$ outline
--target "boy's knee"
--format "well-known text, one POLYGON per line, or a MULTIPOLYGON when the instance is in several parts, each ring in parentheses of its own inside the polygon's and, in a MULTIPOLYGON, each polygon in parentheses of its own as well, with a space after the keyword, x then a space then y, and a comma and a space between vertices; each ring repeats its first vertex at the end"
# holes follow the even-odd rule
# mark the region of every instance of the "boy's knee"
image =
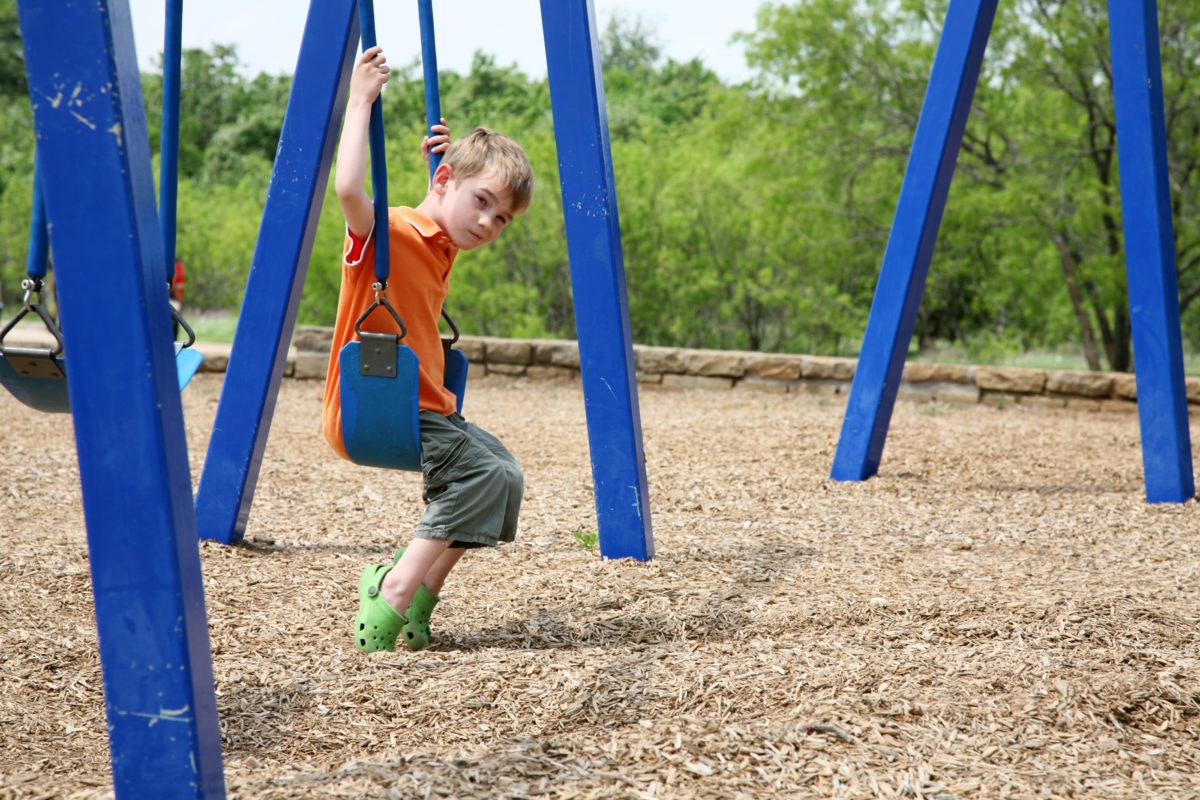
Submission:
POLYGON ((524 477, 523 472, 517 464, 513 463, 508 465, 507 470, 509 490, 523 495, 524 485, 524 477))
POLYGON ((510 495, 514 492, 523 492, 524 482, 523 473, 515 464, 501 459, 495 459, 488 467, 486 471, 486 482, 497 492, 510 495))

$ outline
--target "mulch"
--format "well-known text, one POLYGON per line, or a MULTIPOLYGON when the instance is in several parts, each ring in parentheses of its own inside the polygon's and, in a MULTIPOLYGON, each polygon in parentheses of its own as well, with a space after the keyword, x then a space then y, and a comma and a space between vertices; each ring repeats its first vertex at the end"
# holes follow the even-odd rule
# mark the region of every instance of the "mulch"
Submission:
MULTIPOLYGON (((231 798, 580 798, 1200 798, 1200 506, 1146 503, 1136 414, 899 403, 878 477, 856 484, 828 479, 844 409, 842 397, 642 388, 640 395, 656 552, 650 562, 606 561, 579 541, 596 530, 583 396, 578 385, 487 377, 468 390, 467 415, 505 440, 526 468, 527 494, 517 543, 467 554, 447 585, 433 621, 435 642, 425 651, 361 655, 351 641, 358 573, 406 542, 421 510, 419 476, 357 467, 336 459, 319 435, 320 383, 284 381, 243 545, 200 544, 228 793, 231 798)), ((105 798, 113 795, 78 476, 69 417, 33 414, 2 396, 4 480, 0 495, 0 798, 105 798)), ((201 373, 183 394, 193 477, 197 481, 224 376, 201 373)))

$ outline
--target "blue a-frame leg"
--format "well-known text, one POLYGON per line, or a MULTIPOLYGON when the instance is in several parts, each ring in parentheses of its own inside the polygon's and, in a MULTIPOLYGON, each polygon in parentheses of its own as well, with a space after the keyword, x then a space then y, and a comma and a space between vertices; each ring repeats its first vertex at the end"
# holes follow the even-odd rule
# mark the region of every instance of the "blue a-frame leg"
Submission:
POLYGON ((359 34, 356 3, 349 0, 313 0, 310 6, 261 225, 210 442, 197 493, 196 508, 200 537, 228 544, 242 540, 276 402, 335 149, 359 34))
MULTIPOLYGON (((1151 502, 1183 502, 1194 494, 1170 209, 1156 7, 1153 0, 1111 0, 1109 8, 1128 275, 1147 496, 1151 502)), ((996 0, 951 0, 901 192, 831 472, 834 480, 864 480, 877 472, 900 379, 953 170, 995 12, 996 0)))
POLYGON ((1180 315, 1168 169, 1157 12, 1154 0, 1109 0, 1109 17, 1119 166, 1121 181, 1127 272, 1146 491, 1148 502, 1183 502, 1195 495, 1180 325, 1180 315))
POLYGON ((20 0, 18 7, 55 265, 87 533, 115 794, 117 798, 223 798, 224 791, 218 722, 182 409, 176 373, 146 122, 128 0, 20 0))
POLYGON ((642 435, 612 164, 593 5, 591 0, 542 0, 541 7, 572 281, 602 557, 650 560, 654 553, 642 435))
POLYGON ((998 0, 951 0, 931 73, 861 349, 830 477, 836 480, 863 480, 877 472, 937 235, 998 0))

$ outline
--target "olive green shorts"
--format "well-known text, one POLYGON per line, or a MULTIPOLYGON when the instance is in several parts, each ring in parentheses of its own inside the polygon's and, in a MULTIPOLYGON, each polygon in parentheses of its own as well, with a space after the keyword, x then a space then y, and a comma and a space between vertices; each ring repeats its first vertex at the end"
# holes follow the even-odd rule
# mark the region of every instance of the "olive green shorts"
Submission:
POLYGON ((514 540, 524 487, 523 474, 515 458, 497 438, 455 414, 446 417, 434 412, 422 411, 420 415, 420 431, 422 451, 423 497, 427 507, 416 531, 416 537, 450 541, 457 547, 493 546, 514 540))

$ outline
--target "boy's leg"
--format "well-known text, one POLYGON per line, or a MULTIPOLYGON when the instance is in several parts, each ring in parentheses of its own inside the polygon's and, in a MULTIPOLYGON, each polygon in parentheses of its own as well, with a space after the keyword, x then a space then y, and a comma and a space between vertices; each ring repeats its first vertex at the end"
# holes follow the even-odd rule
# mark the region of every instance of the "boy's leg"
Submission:
POLYGON ((503 513, 500 523, 499 542, 509 542, 514 541, 524 492, 524 478, 523 473, 515 457, 498 438, 473 423, 467 423, 471 438, 490 452, 495 459, 497 473, 503 476, 503 494, 504 498, 503 513))
MULTIPOLYGON (((380 585, 381 596, 395 609, 403 609, 407 610, 426 575, 438 560, 448 553, 446 541, 426 538, 414 538, 405 550, 402 556, 384 577, 380 585)), ((441 577, 444 582, 445 573, 441 577)))
POLYGON ((456 548, 451 546, 439 557, 425 574, 423 582, 427 589, 435 595, 439 594, 449 573, 467 551, 463 548, 456 548))
MULTIPOLYGON (((417 539, 407 548, 402 549, 393 564, 380 564, 367 567, 359 580, 359 610, 355 622, 355 641, 359 650, 366 653, 382 650, 393 651, 396 638, 403 632, 408 649, 419 649, 428 643, 428 617, 438 599, 422 585, 423 575, 446 553, 448 543, 440 540, 417 539), (419 631, 424 642, 420 647, 414 647, 413 630, 419 631), (415 628, 410 621, 415 609, 423 621, 415 628), (415 597, 422 598, 420 603, 413 603, 415 597)), ((442 582, 445 574, 440 572, 442 582)))
POLYGON ((440 599, 438 595, 449 572, 465 553, 465 549, 450 547, 434 564, 426 574, 422 584, 418 588, 407 610, 405 623, 401 629, 401 635, 406 646, 413 651, 421 650, 428 645, 432 635, 430 621, 432 613, 440 599))

